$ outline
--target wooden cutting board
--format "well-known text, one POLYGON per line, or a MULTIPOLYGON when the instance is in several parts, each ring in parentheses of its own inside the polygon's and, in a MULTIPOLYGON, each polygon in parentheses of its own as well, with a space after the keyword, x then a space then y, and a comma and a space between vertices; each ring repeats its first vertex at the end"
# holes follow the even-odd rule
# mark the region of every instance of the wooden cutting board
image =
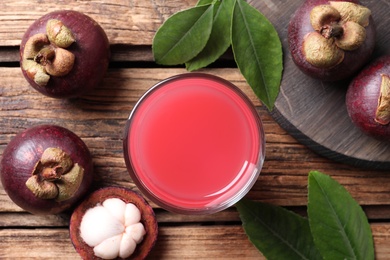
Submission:
MULTIPOLYGON (((247 1, 259 10, 273 23, 281 38, 284 54, 284 69, 280 92, 275 104, 275 108, 271 113, 274 118, 285 130, 299 141, 318 153, 331 159, 361 167, 390 170, 390 143, 379 141, 364 134, 352 124, 348 116, 345 104, 345 95, 350 80, 334 83, 326 83, 309 77, 301 72, 294 64, 288 49, 287 34, 288 23, 295 11, 304 1, 300 0, 288 1, 280 0, 247 1)), ((390 18, 389 14, 390 8, 390 0, 361 0, 361 4, 371 9, 377 29, 377 45, 372 58, 390 53, 390 18)))

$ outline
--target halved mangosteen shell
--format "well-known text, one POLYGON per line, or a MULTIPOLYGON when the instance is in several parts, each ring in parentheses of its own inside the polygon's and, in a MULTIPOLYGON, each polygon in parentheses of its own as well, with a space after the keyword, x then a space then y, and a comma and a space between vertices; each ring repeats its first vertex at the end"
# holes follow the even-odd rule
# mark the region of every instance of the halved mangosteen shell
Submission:
POLYGON ((144 225, 146 232, 142 242, 138 244, 136 249, 132 255, 127 259, 145 259, 155 245, 158 234, 158 224, 153 209, 145 199, 138 193, 129 189, 120 187, 105 187, 97 190, 92 193, 80 204, 76 207, 71 217, 69 230, 72 243, 76 250, 83 259, 102 259, 95 256, 92 247, 88 246, 80 236, 80 225, 83 217, 87 210, 94 207, 98 204, 103 203, 106 199, 113 198, 117 198, 121 199, 126 203, 133 203, 141 212, 141 223, 144 225))

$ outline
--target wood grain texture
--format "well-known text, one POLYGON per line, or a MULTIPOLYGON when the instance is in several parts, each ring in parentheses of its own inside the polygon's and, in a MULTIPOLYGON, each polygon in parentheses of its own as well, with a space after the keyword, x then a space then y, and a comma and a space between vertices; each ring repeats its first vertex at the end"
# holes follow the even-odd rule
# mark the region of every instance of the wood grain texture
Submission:
MULTIPOLYGON (((159 230, 158 242, 147 259, 162 259, 160 260, 183 259, 266 259, 261 254, 248 240, 241 226, 233 225, 227 227, 219 225, 203 227, 201 226, 188 225, 177 227, 160 227, 159 230)), ((10 229, 0 230, 0 259, 81 259, 78 255, 71 244, 68 231, 65 229, 49 229, 38 229, 30 230, 10 229)), ((376 260, 386 260, 390 254, 390 249, 388 246, 389 240, 390 225, 386 224, 373 224, 372 228, 376 249, 376 260)))
MULTIPOLYGON (((177 74, 185 73, 185 69, 135 68, 124 69, 120 68, 110 69, 103 83, 93 92, 79 98, 70 100, 61 100, 49 98, 41 95, 27 85, 25 81, 20 75, 20 68, 0 68, 0 78, 4 79, 0 83, 0 154, 9 141, 19 132, 33 125, 51 123, 67 127, 76 133, 86 142, 93 156, 95 173, 94 188, 113 185, 117 185, 137 190, 127 172, 123 158, 122 145, 122 138, 124 126, 131 109, 144 92, 158 81, 177 74)), ((252 199, 292 208, 305 207, 307 200, 307 173, 311 170, 319 170, 331 175, 347 188, 360 204, 366 207, 369 218, 383 220, 390 219, 389 203, 390 199, 390 175, 385 172, 361 169, 334 162, 319 156, 299 143, 277 124, 255 96, 250 88, 236 69, 204 69, 203 72, 220 76, 232 82, 241 88, 256 106, 263 121, 266 138, 266 159, 261 175, 247 197, 252 199)), ((233 208, 214 215, 206 216, 183 216, 169 213, 152 204, 156 210, 159 223, 170 223, 164 230, 161 245, 159 240, 157 252, 164 259, 178 259, 180 254, 186 253, 190 259, 210 251, 210 256, 216 256, 222 249, 208 248, 213 238, 206 244, 181 237, 176 233, 180 230, 187 232, 188 225, 196 223, 211 226, 207 233, 212 237, 222 231, 213 230, 215 223, 227 223, 226 229, 238 228, 239 217, 233 208), (180 240, 182 251, 177 247, 176 242, 180 240), (180 228, 171 228, 171 224, 180 225, 180 228)), ((12 227, 42 228, 40 227, 66 229, 69 215, 45 217, 39 216, 32 216, 13 204, 0 185, 0 225, 4 232, 15 232, 12 227)), ((66 238, 61 238, 60 242, 64 249, 64 258, 75 256, 66 238)), ((238 233, 236 237, 231 234, 226 242, 224 238, 221 243, 242 242, 250 248, 242 234, 238 233)), ((36 234, 41 242, 50 240, 44 230, 36 234)), ((259 252, 250 249, 241 255, 250 259, 259 252)), ((200 240, 204 233, 198 234, 199 229, 190 229, 194 236, 200 240)), ((40 248, 34 254, 50 259, 40 248)), ((236 248, 230 248, 227 252, 237 258, 236 248)), ((18 229, 13 239, 19 240, 20 232, 27 231, 18 229)), ((15 256, 8 247, 6 258, 15 256)), ((380 243, 390 243, 383 236, 380 243)))
POLYGON ((106 32, 111 44, 142 45, 151 45, 154 34, 161 24, 166 19, 175 12, 196 4, 197 0, 172 0, 168 1, 160 0, 153 0, 149 1, 139 0, 96 1, 83 0, 79 1, 74 1, 70 0, 53 2, 49 0, 42 0, 38 1, 30 0, 18 0, 14 1, 0 1, 0 46, 18 46, 24 33, 31 24, 38 18, 49 12, 59 10, 74 10, 82 12, 94 19, 101 25, 106 32))
MULTIPOLYGON (((78 1, 74 0, 58 1, 41 0, 33 1, 0 1, 0 157, 8 143, 16 134, 36 124, 57 124, 72 130, 86 142, 93 156, 95 176, 93 189, 113 185, 138 190, 127 173, 123 157, 122 142, 124 126, 132 108, 144 92, 161 79, 187 72, 181 68, 162 68, 153 63, 151 44, 155 31, 167 17, 177 11, 195 5, 196 0, 140 0, 78 1), (77 99, 67 100, 52 99, 41 95, 27 85, 17 64, 19 58, 18 45, 25 29, 37 18, 47 12, 64 8, 83 11, 102 24, 110 40, 113 63, 102 84, 93 91, 77 99)), ((307 200, 307 175, 310 170, 319 170, 332 176, 343 185, 362 206, 370 220, 374 236, 377 259, 390 259, 390 175, 387 171, 365 169, 334 161, 319 155, 296 140, 294 133, 281 127, 256 97, 236 68, 228 68, 221 62, 222 68, 210 68, 201 70, 224 78, 232 82, 244 91, 255 105, 263 121, 266 138, 266 158, 260 177, 247 196, 251 199, 280 205, 305 215, 307 200)), ((197 216, 188 216, 170 213, 153 204, 160 227, 160 237, 149 259, 265 259, 250 243, 243 231, 237 211, 233 207, 213 215, 197 216)), ((0 259, 80 259, 69 239, 68 229, 70 212, 55 216, 35 216, 25 212, 11 201, 0 184, 0 259)), ((289 13, 301 1, 291 1, 265 0, 259 1, 251 0, 251 4, 258 3, 271 20, 287 20, 289 13)), ((282 33, 286 29, 278 23, 277 30, 282 33)), ((231 53, 227 53, 227 60, 231 59, 231 53)))
MULTIPOLYGON (((4 150, 7 143, 19 132, 34 125, 43 124, 56 124, 72 130, 84 140, 90 149, 93 156, 95 166, 95 186, 121 185, 136 189, 127 172, 123 158, 122 141, 124 126, 132 108, 145 91, 160 80, 182 73, 186 73, 185 69, 113 69, 108 72, 102 85, 92 92, 80 98, 69 100, 52 99, 41 95, 27 85, 25 81, 20 75, 20 68, 1 68, 0 73, 0 94, 0 153, 4 150)), ((266 109, 261 104, 243 78, 236 69, 206 69, 202 72, 213 74, 224 78, 232 82, 242 89, 256 106, 263 121, 266 135, 266 160, 258 182, 254 186, 248 195, 248 197, 287 206, 306 205, 306 193, 307 175, 310 170, 319 170, 332 175, 350 190, 359 202, 363 205, 373 205, 388 204, 390 200, 390 186, 385 184, 390 180, 390 175, 385 172, 360 169, 337 163, 318 156, 297 142, 277 125, 266 109)), ((4 192, 0 190, 0 200, 7 211, 18 211, 18 208, 9 202, 4 192)))
MULTIPOLYGON (((366 135, 353 125, 348 115, 345 104, 345 95, 350 79, 340 82, 324 82, 311 78, 300 71, 295 65, 290 54, 287 39, 287 30, 289 21, 294 12, 304 1, 295 1, 287 6, 283 0, 277 1, 249 1, 265 14, 275 26, 282 40, 284 55, 284 70, 280 93, 275 105, 276 109, 272 113, 277 122, 298 140, 320 154, 335 160, 354 165, 369 168, 390 170, 390 143, 377 140, 366 135)), ((377 29, 377 45, 372 59, 385 54, 390 54, 388 44, 390 37, 388 30, 388 25, 390 18, 387 11, 390 7, 390 3, 386 1, 376 1, 362 0, 361 3, 371 9, 377 29)))

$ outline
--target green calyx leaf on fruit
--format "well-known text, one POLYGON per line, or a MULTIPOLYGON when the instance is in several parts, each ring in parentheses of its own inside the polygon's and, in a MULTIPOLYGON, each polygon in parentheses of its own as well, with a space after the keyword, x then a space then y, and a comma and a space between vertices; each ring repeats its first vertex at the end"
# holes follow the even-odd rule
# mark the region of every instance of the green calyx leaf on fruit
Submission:
POLYGON ((35 197, 42 199, 53 199, 59 202, 70 199, 76 193, 82 182, 84 174, 84 169, 78 163, 74 163, 68 154, 58 148, 47 148, 43 153, 40 159, 36 164, 33 170, 31 177, 26 180, 26 187, 33 193, 35 197))
POLYGON ((298 215, 281 207, 244 199, 237 203, 236 207, 240 214, 244 229, 249 239, 267 259, 368 259, 375 259, 373 239, 371 229, 364 211, 343 186, 329 176, 313 170, 309 175, 307 217, 298 215))
POLYGON ((155 34, 152 45, 154 58, 157 63, 163 65, 176 65, 185 64, 187 71, 193 71, 205 67, 216 61, 231 45, 235 61, 240 71, 257 96, 268 109, 272 110, 279 91, 283 68, 283 58, 281 42, 276 30, 264 15, 243 0, 199 0, 196 6, 177 13, 168 18, 155 34))
POLYGON ((76 40, 71 30, 64 25, 60 20, 52 19, 46 23, 46 33, 38 33, 30 37, 26 42, 23 52, 22 67, 26 72, 27 76, 35 82, 39 87, 45 87, 48 83, 51 76, 58 77, 68 75, 73 68, 75 61, 75 55, 70 51, 66 49, 72 45, 76 40))
POLYGON ((375 115, 375 122, 376 122, 382 125, 388 125, 390 122, 390 113, 389 109, 390 105, 390 76, 382 73, 381 77, 380 96, 379 94, 378 104, 375 115))

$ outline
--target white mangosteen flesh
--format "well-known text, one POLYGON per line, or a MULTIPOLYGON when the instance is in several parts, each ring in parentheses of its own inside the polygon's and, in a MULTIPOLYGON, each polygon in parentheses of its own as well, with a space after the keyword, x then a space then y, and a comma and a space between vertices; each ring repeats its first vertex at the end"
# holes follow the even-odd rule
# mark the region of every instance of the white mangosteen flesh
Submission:
POLYGON ((110 198, 90 209, 85 212, 80 225, 80 237, 93 249, 95 256, 105 259, 126 258, 133 254, 136 248, 137 244, 141 243, 146 232, 141 220, 141 212, 133 203, 126 203, 120 199, 116 198, 110 198))

